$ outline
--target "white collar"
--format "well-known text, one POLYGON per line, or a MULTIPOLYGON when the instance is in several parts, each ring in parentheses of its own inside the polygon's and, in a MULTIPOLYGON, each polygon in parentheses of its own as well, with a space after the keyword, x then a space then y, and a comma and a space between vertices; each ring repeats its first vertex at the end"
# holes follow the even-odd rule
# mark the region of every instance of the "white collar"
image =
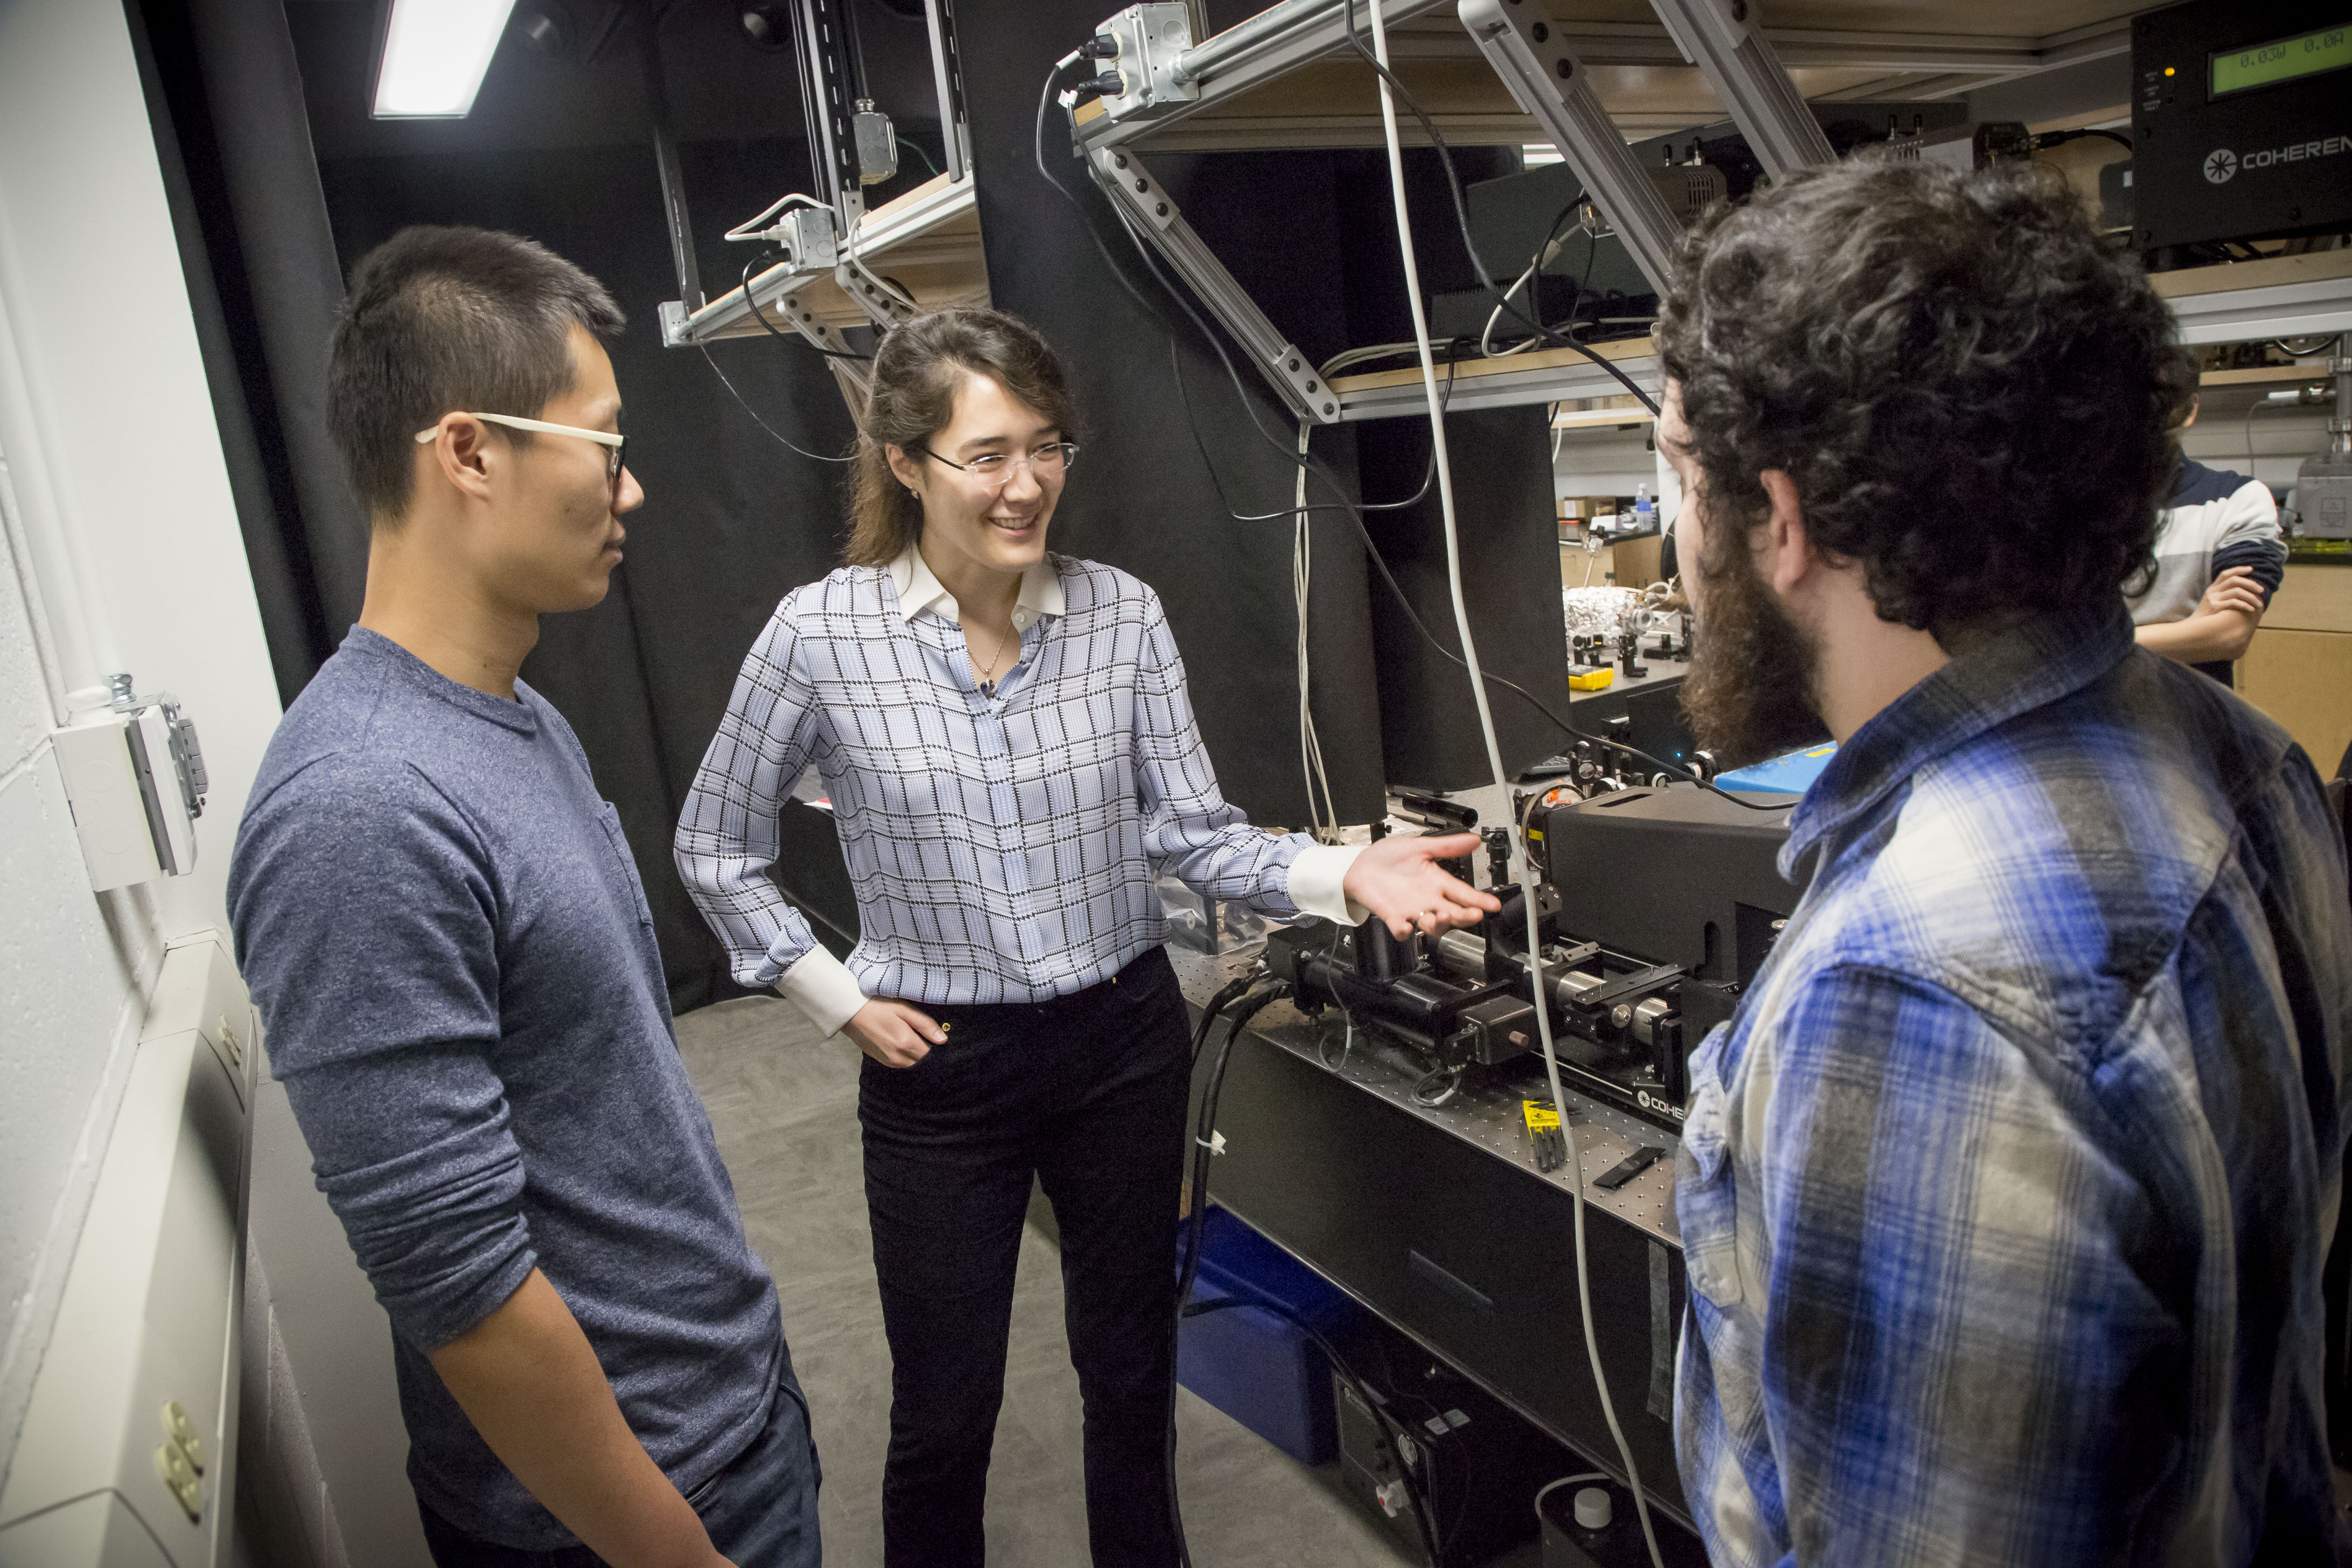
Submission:
MULTIPOLYGON (((951 593, 938 581, 916 546, 910 544, 887 568, 898 596, 901 617, 909 622, 929 608, 961 626, 961 607, 951 593)), ((1066 601, 1059 574, 1049 554, 1024 570, 1012 618, 1016 631, 1024 630, 1041 616, 1066 614, 1066 601)))

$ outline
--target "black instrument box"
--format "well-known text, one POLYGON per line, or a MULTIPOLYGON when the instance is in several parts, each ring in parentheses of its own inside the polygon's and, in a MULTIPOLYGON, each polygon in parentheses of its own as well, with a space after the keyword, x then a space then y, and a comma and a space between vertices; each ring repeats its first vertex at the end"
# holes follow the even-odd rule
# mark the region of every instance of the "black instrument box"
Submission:
POLYGON ((1558 926, 1564 935, 1604 944, 1654 963, 1683 964, 1698 980, 1741 985, 1752 978, 1776 935, 1775 923, 1792 912, 1801 891, 1780 876, 1776 858, 1787 839, 1787 810, 1753 810, 1691 785, 1632 789, 1562 805, 1543 815, 1539 851, 1561 902, 1558 926))
POLYGON ((2341 0, 2192 0, 2136 19, 2132 25, 2135 240, 2137 249, 2263 237, 2330 233, 2352 227, 2352 10, 2341 0))

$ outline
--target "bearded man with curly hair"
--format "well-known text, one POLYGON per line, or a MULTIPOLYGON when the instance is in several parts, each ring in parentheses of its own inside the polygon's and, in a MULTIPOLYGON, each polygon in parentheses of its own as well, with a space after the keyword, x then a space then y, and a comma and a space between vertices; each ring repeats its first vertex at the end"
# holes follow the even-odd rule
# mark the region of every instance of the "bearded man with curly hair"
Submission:
POLYGON ((1796 175, 1691 237, 1659 328, 1669 391, 1658 437, 1688 498, 1675 524, 1701 631, 1685 699, 1700 742, 1735 766, 1830 729, 1841 748, 1793 814, 1782 869, 1811 885, 1737 1015, 1696 1052, 1676 1198, 1692 1297, 1678 1372, 1676 1440, 1686 1496, 1718 1564, 2319 1563, 2348 1558, 2325 1435, 2321 1270, 2341 1195, 2352 963, 2344 850, 2311 763, 2280 728, 2197 673, 2137 647, 2124 595, 2150 573, 2152 535, 2178 460, 2167 437, 2194 389, 2168 314, 2132 258, 2105 250, 2064 187, 2032 168, 1969 174, 1871 159, 1796 175))

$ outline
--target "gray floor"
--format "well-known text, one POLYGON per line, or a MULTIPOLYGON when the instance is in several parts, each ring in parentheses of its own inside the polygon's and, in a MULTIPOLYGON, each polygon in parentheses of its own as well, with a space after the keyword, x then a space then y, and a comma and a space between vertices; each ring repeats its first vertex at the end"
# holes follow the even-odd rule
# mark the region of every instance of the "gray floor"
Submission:
MULTIPOLYGON (((828 1568, 867 1568, 881 1562, 877 1495, 887 1435, 888 1372, 863 1198, 855 1105, 857 1051, 844 1040, 824 1041, 782 1001, 755 997, 705 1008, 677 1021, 681 1051, 709 1112, 740 1198, 750 1237, 773 1271, 797 1370, 810 1399, 825 1469, 822 1510, 828 1568)), ((1387 1539, 1339 1489, 1335 1467, 1309 1470, 1186 1391, 1179 1398, 1180 1481, 1189 1540, 1199 1568, 1386 1568, 1418 1561, 1387 1539)), ((1007 1386, 991 1477, 988 1525, 991 1562, 1020 1568, 1083 1568, 1087 1562, 1076 1388, 1062 1326, 1059 1273, 1051 1233, 1033 1223, 1024 1237, 1013 1317, 1007 1386)), ((1536 1568, 1540 1557, 1532 1541, 1489 1568, 1536 1568)), ((2337 1470, 2337 1496, 2352 1513, 2352 1474, 2337 1470)))
MULTIPOLYGON (((830 1568, 863 1568, 881 1563, 878 1497, 887 1419, 888 1365, 866 1226, 855 1110, 857 1051, 845 1040, 822 1041, 786 1003, 753 997, 700 1010, 677 1020, 679 1043, 738 1188, 751 1239, 774 1272, 796 1368, 809 1397, 826 1475, 821 1504, 830 1568)), ((1180 1395, 1179 1481, 1192 1552, 1200 1568, 1380 1568, 1418 1561, 1391 1543, 1339 1489, 1335 1468, 1307 1468, 1188 1392, 1180 1395)), ((1062 1324, 1059 1269, 1050 1234, 1034 1224, 1024 1237, 1005 1394, 991 1474, 988 1526, 991 1561, 1024 1568, 1079 1568, 1087 1562, 1079 1448, 1079 1402, 1062 1324)), ((1536 1562, 1531 1544, 1502 1563, 1536 1562)))

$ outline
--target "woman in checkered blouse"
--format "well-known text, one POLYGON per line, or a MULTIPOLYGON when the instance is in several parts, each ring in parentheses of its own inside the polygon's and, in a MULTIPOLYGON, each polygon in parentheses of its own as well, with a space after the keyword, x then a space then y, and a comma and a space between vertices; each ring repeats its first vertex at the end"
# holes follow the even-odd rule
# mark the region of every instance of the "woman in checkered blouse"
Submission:
POLYGON ((1089 1528, 1097 1563, 1175 1564, 1180 1552, 1167 1462, 1172 1439, 1174 1239, 1190 1080, 1189 1018, 1165 952, 1158 873, 1281 918, 1384 919, 1398 934, 1467 925, 1498 906, 1434 864, 1477 847, 1471 835, 1339 847, 1254 828, 1221 795, 1189 702, 1181 657, 1153 591, 1117 568, 1048 553, 1045 535, 1075 458, 1076 420, 1060 360, 1029 326, 995 310, 958 308, 901 324, 877 347, 856 462, 848 565, 789 595, 751 653, 684 811, 676 845, 681 873, 746 984, 774 985, 828 1033, 845 1031, 862 1048, 860 1110, 875 1254, 893 1364, 892 1433, 883 1489, 887 1564, 980 1565, 987 1466, 1002 1390, 1016 1254, 1033 1178, 1044 1185, 1059 1226, 1072 1356, 1082 1384, 1089 1528), (821 945, 771 879, 781 805, 810 766, 822 775, 857 897, 861 937, 845 963, 821 945))

